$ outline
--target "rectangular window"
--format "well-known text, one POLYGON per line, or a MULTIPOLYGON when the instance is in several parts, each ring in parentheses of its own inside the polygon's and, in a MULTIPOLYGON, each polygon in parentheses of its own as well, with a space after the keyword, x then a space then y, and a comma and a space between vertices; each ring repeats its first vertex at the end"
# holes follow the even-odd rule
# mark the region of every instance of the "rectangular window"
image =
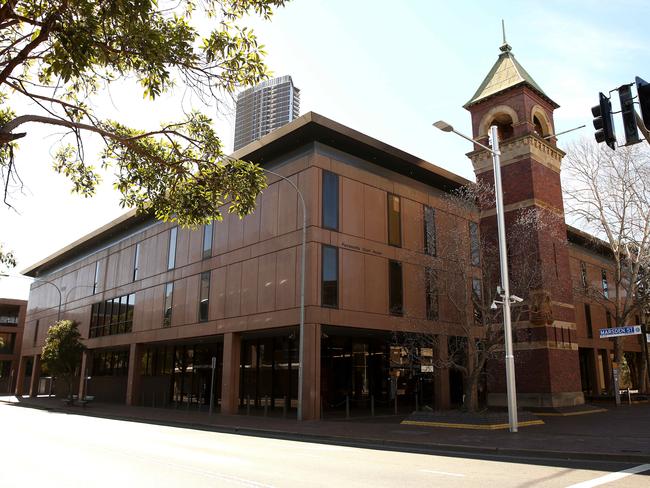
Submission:
POLYGON ((33 347, 36 347, 38 339, 39 328, 40 324, 40 320, 36 320, 34 332, 33 341, 33 347))
POLYGON ((425 268, 426 301, 426 315, 428 320, 438 320, 439 316, 439 304, 438 299, 437 278, 435 270, 431 268, 425 268))
POLYGON ((176 250, 177 240, 177 236, 178 228, 174 226, 170 231, 170 235, 168 251, 168 270, 174 269, 175 265, 176 250))
POLYGON ((339 225, 338 221, 339 215, 339 180, 338 175, 327 171, 323 171, 322 192, 322 226, 325 228, 338 231, 339 225))
POLYGON ((603 296, 608 299, 609 297, 608 283, 607 279, 607 275, 605 270, 601 270, 602 290, 603 296))
POLYGON ((325 307, 338 307, 338 248, 332 246, 324 245, 322 247, 322 268, 321 297, 321 304, 325 307))
POLYGON ((586 263, 582 261, 580 263, 580 271, 581 283, 582 287, 586 290, 588 286, 587 276, 587 272, 586 263))
POLYGON ((199 314, 199 321, 208 321, 209 303, 210 279, 210 271, 206 271, 201 273, 200 278, 200 291, 199 314))
POLYGON ((141 244, 137 243, 135 246, 134 255, 133 277, 132 281, 136 281, 138 278, 139 273, 140 255, 141 244))
POLYGON ((212 221, 204 226, 203 241, 203 248, 202 255, 203 259, 211 258, 212 254, 213 228, 212 221))
POLYGON ((424 249, 425 253, 432 256, 436 256, 436 234, 435 217, 435 213, 434 209, 428 206, 424 206, 424 249))
POLYGON ((173 302, 173 282, 165 283, 164 294, 164 306, 163 327, 170 327, 171 323, 173 302))
POLYGON ((472 301, 473 307, 474 321, 476 325, 483 325, 483 315, 482 308, 483 304, 482 281, 476 278, 472 278, 472 301))
POLYGON ((401 222, 400 199, 398 196, 391 194, 387 194, 388 220, 388 244, 394 246, 401 247, 401 222))
POLYGON ((606 311, 606 324, 607 328, 611 328, 612 326, 612 317, 610 312, 608 311, 606 311))
POLYGON ((91 338, 124 333, 130 333, 132 329, 133 315, 135 303, 135 294, 129 294, 93 304, 91 308, 91 314, 89 336, 91 338))
POLYGON ((584 304, 585 316, 587 331, 588 338, 593 338, 593 332, 591 315, 590 306, 589 304, 584 304))
POLYGON ((469 222, 470 242, 470 250, 471 264, 474 266, 480 266, 480 246, 478 226, 476 222, 469 222))
POLYGON ((100 272, 100 263, 98 260, 95 264, 95 271, 94 276, 93 289, 92 293, 93 295, 97 293, 98 289, 99 280, 100 272))
POLYGON ((403 315, 403 289, 402 266, 400 262, 390 260, 389 263, 389 310, 392 315, 403 315))

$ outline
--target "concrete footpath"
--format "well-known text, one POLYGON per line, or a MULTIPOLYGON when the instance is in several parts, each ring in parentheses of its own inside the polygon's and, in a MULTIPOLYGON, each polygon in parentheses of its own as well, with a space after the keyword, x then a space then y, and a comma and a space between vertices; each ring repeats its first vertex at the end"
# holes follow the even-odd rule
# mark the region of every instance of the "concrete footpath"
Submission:
POLYGON ((18 407, 35 408, 63 413, 140 422, 237 434, 362 447, 463 456, 503 456, 556 459, 595 460, 615 462, 650 463, 650 404, 623 405, 617 408, 612 405, 598 405, 606 411, 584 415, 542 417, 546 424, 519 428, 519 432, 453 429, 440 427, 428 427, 399 424, 403 417, 395 416, 298 422, 293 419, 247 415, 228 416, 180 409, 140 407, 94 402, 85 407, 65 405, 61 399, 42 397, 31 398, 27 397, 0 396, 0 402, 18 407))

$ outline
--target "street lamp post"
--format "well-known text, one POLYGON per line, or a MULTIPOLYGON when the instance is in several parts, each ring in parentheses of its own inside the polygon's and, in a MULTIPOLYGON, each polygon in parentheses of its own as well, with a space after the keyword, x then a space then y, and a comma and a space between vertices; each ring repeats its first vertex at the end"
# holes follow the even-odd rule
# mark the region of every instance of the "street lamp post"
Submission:
POLYGON ((437 128, 445 132, 452 132, 490 152, 492 156, 495 185, 495 193, 500 263, 504 332, 507 399, 509 420, 509 428, 511 432, 518 432, 518 426, 515 372, 512 338, 511 311, 510 307, 512 298, 510 294, 507 255, 503 199, 500 163, 500 154, 497 127, 493 125, 490 129, 491 148, 482 144, 467 136, 457 131, 449 124, 443 121, 439 121, 432 124, 437 128))
POLYGON ((27 276, 19 275, 11 275, 4 273, 0 273, 0 277, 7 277, 18 278, 33 279, 32 283, 41 282, 49 284, 55 287, 58 293, 59 297, 58 309, 57 314, 57 321, 61 320, 62 298, 62 294, 60 289, 57 285, 50 281, 39 278, 32 278, 27 276))
POLYGON ((275 172, 264 168, 260 168, 265 172, 278 177, 287 182, 295 189, 300 199, 302 206, 303 221, 302 226, 301 261, 300 303, 299 347, 298 393, 297 414, 297 421, 303 421, 303 397, 304 359, 305 329, 304 325, 305 311, 305 272, 306 250, 306 237, 307 221, 306 206, 304 198, 297 186, 288 178, 275 172))

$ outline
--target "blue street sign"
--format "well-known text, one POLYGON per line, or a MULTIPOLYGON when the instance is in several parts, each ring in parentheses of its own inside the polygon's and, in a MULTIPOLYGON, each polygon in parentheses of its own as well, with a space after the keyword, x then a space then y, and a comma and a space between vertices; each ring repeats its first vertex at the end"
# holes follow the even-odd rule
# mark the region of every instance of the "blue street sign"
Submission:
POLYGON ((606 338, 623 336, 636 335, 641 334, 641 325, 637 325, 633 326, 619 327, 600 329, 600 339, 606 338))

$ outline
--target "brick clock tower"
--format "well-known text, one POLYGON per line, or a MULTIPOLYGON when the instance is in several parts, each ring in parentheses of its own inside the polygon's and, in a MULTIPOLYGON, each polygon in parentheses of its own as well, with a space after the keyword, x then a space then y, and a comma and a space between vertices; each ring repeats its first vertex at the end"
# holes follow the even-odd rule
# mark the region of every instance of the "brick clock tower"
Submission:
MULTIPOLYGON (((553 111, 560 106, 549 98, 514 57, 511 46, 504 42, 498 59, 472 98, 463 106, 471 113, 473 138, 487 145, 490 125, 498 125, 506 229, 513 231, 524 215, 537 215, 543 223, 532 226, 529 231, 509 234, 508 253, 516 254, 515 249, 526 251, 510 258, 511 292, 525 298, 523 307, 513 308, 513 333, 518 405, 534 407, 564 407, 585 403, 581 388, 575 318, 560 176, 561 163, 564 153, 557 147, 554 135, 553 111)), ((505 369, 503 360, 488 364, 488 402, 492 405, 506 405, 505 369)), ((477 180, 493 186, 492 156, 489 152, 475 145, 475 150, 467 155, 472 161, 477 180)), ((493 203, 481 211, 480 227, 483 239, 497 243, 496 211, 493 203)))

